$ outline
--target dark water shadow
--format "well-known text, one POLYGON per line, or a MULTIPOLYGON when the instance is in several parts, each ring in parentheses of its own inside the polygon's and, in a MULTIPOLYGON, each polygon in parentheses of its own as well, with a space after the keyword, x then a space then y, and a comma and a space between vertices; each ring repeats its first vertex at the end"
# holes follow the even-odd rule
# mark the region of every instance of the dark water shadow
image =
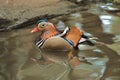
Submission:
MULTIPOLYGON (((104 74, 100 80, 120 80, 119 73, 120 75, 120 55, 118 55, 118 53, 107 46, 98 46, 98 48, 102 50, 102 51, 106 53, 105 54, 109 59, 109 60, 106 65, 106 69, 104 74)), ((114 42, 112 38, 116 36, 113 34, 104 33, 103 30, 102 23, 101 23, 97 21, 94 21, 92 25, 88 25, 91 23, 85 24, 84 23, 83 29, 87 32, 91 33, 93 36, 98 37, 99 40, 97 40, 103 42, 107 45, 108 44, 113 44, 114 42)))

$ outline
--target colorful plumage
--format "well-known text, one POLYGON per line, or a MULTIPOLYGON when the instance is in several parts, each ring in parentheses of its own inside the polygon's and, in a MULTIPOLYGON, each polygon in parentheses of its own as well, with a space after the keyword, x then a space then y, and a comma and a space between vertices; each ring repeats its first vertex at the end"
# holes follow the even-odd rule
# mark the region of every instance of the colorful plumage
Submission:
MULTIPOLYGON (((61 37, 58 36, 62 34, 62 33, 59 32, 53 24, 54 23, 44 21, 45 20, 39 21, 38 26, 34 28, 31 32, 34 32, 41 31, 41 36, 40 34, 39 41, 35 44, 39 47, 41 47, 46 40, 51 38, 54 37, 58 37, 55 39, 57 40, 57 38, 61 38, 62 38, 61 42, 62 41, 66 42, 61 45, 63 45, 67 42, 70 46, 75 47, 76 47, 78 43, 81 38, 81 37, 83 34, 83 33, 79 28, 75 26, 70 29, 71 30, 67 29, 67 31, 64 31, 62 36, 63 37, 59 36, 61 37)), ((60 42, 60 40, 58 40, 59 42, 57 43, 53 43, 56 44, 58 44, 60 42)), ((51 46, 52 45, 54 44, 52 43, 50 41, 51 46)), ((54 38, 53 39, 54 41, 54 38)))

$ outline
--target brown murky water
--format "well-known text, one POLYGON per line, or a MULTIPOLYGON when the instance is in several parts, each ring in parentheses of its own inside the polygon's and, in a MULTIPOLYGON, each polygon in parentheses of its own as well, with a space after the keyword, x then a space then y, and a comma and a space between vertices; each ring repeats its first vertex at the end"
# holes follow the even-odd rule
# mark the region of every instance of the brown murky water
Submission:
POLYGON ((81 48, 81 50, 76 50, 75 53, 77 53, 79 57, 82 56, 86 56, 84 57, 88 60, 87 64, 86 62, 82 62, 79 66, 73 69, 70 68, 69 65, 64 63, 67 59, 66 56, 66 52, 55 52, 51 54, 51 52, 46 53, 46 55, 56 62, 53 63, 49 62, 40 61, 39 64, 32 61, 31 58, 40 58, 41 56, 44 52, 42 52, 34 45, 34 41, 35 39, 39 34, 40 33, 32 34, 30 33, 32 26, 26 28, 8 32, 0 32, 0 80, 120 80, 120 49, 119 51, 120 45, 120 34, 119 27, 120 17, 115 15, 110 14, 96 7, 92 7, 89 11, 85 12, 78 12, 68 15, 58 17, 51 20, 55 23, 58 23, 60 20, 64 22, 67 26, 71 26, 75 25, 81 27, 81 29, 85 32, 89 33, 96 37, 98 37, 98 41, 101 41, 107 44, 103 46, 96 46, 92 47, 88 46, 87 47, 83 46, 79 48, 81 48), (81 22, 82 24, 84 26, 81 26, 81 22))

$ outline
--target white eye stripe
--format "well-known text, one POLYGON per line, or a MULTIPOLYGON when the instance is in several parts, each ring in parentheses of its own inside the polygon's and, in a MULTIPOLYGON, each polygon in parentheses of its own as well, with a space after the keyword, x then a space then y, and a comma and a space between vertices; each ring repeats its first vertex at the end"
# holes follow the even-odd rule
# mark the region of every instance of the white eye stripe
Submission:
POLYGON ((39 28, 44 27, 48 25, 46 22, 41 22, 43 23, 39 23, 38 26, 39 28))
POLYGON ((38 24, 38 28, 43 28, 47 26, 54 26, 52 23, 48 22, 42 22, 38 24))
POLYGON ((48 25, 55 26, 51 23, 48 23, 48 25))

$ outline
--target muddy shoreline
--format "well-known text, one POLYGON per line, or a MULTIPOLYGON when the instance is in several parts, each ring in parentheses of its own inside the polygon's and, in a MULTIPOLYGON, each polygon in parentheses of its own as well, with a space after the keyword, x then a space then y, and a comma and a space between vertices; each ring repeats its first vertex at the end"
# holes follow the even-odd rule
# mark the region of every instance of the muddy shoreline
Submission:
MULTIPOLYGON (((21 28, 35 24, 38 20, 45 18, 49 19, 63 15, 73 13, 73 12, 86 10, 88 9, 87 6, 81 7, 83 6, 79 6, 74 3, 67 1, 63 1, 55 0, 53 1, 54 2, 50 1, 50 4, 46 3, 43 1, 42 0, 39 4, 42 6, 38 6, 36 7, 35 5, 27 6, 24 5, 20 7, 21 6, 15 5, 9 5, 11 4, 4 6, 0 7, 0 12, 1 10, 0 16, 0 20, 1 18, 0 23, 1 21, 0 27, 0 31, 9 31, 9 30, 21 28), (41 3, 44 2, 44 4, 41 3)), ((36 4, 38 5, 37 2, 36 4)), ((17 2, 16 4, 18 4, 17 2)), ((49 3, 49 0, 48 1, 49 3)))

